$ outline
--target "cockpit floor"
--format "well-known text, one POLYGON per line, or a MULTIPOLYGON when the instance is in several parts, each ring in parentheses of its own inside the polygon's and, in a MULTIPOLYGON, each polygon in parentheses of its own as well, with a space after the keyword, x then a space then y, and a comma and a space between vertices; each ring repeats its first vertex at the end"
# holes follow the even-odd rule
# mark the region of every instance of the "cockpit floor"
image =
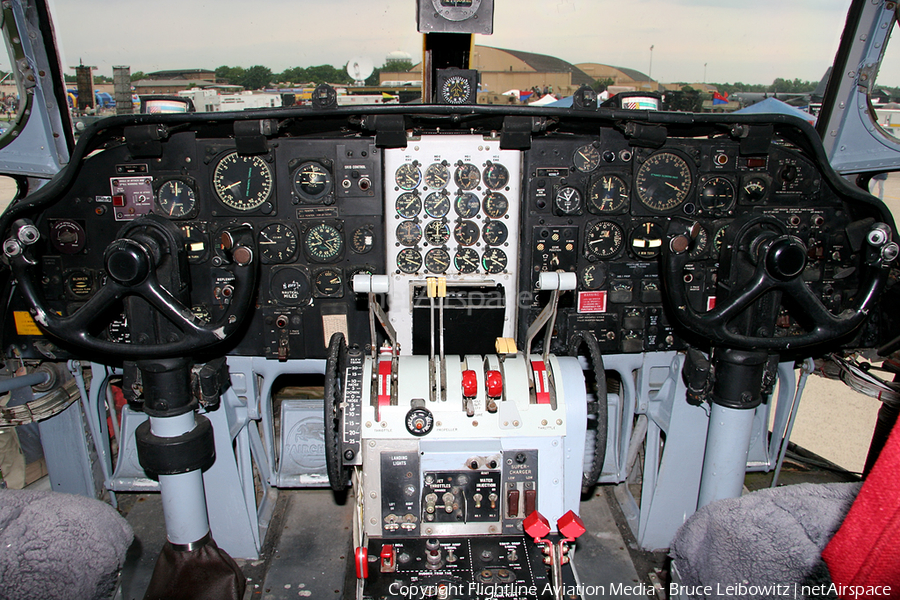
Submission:
MULTIPOLYGON (((259 561, 238 560, 249 584, 244 599, 279 600, 310 598, 320 600, 353 598, 354 582, 352 578, 352 504, 339 498, 329 490, 281 490, 259 561)), ((612 585, 629 588, 640 584, 651 585, 647 574, 648 564, 661 561, 647 552, 645 561, 638 561, 644 574, 639 576, 631 554, 636 552, 633 541, 626 541, 615 517, 618 508, 609 504, 613 494, 607 494, 605 488, 597 488, 592 495, 581 503, 580 514, 588 531, 578 541, 573 559, 582 589, 589 591, 603 587, 608 591, 612 585)), ((151 577, 157 554, 165 540, 160 496, 153 494, 132 496, 119 494, 120 504, 135 532, 135 541, 128 553, 117 600, 141 600, 151 577)), ((626 595, 622 598, 647 598, 647 595, 626 595)), ((599 597, 599 594, 585 594, 584 599, 599 597)))

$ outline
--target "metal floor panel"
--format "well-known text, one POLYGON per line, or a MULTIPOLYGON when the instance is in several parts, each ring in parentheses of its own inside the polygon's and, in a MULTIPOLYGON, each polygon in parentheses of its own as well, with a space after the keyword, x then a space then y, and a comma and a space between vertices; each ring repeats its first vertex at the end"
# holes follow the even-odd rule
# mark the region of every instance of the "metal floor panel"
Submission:
MULTIPOLYGON (((344 582, 352 568, 351 532, 352 524, 352 503, 339 504, 331 490, 281 490, 276 510, 260 562, 237 561, 249 579, 244 600, 353 599, 355 590, 344 582)), ((581 504, 580 510, 587 532, 578 539, 574 560, 582 590, 588 591, 583 600, 614 596, 624 599, 647 599, 647 593, 617 593, 624 588, 634 590, 641 584, 647 590, 646 578, 638 575, 605 494, 602 489, 581 504)), ((121 589, 115 600, 141 600, 151 577, 158 553, 165 540, 164 523, 159 494, 138 495, 126 516, 135 533, 135 541, 129 550, 121 579, 121 589)))

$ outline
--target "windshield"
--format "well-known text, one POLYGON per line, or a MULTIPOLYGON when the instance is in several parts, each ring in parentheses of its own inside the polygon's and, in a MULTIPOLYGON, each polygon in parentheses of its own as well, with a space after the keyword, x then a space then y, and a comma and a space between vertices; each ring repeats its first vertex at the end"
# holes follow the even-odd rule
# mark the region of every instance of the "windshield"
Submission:
MULTIPOLYGON (((418 101, 421 97, 423 41, 417 29, 416 0, 374 3, 369 0, 345 0, 339 3, 269 0, 252 5, 234 0, 219 0, 212 11, 207 3, 162 0, 154 3, 56 0, 54 10, 63 63, 73 96, 73 109, 83 114, 112 114, 125 98, 139 111, 142 96, 180 96, 190 98, 197 111, 237 110, 308 103, 314 86, 325 82, 336 88, 338 104, 373 104, 418 101), (91 69, 95 96, 93 104, 77 101, 76 69, 78 63, 91 69), (126 67, 130 96, 114 93, 114 67, 126 67)), ((565 99, 584 84, 594 88, 603 99, 624 91, 658 91, 667 95, 664 107, 675 110, 734 111, 774 95, 805 111, 834 56, 850 0, 723 2, 704 0, 605 2, 581 0, 494 0, 493 35, 475 35, 467 65, 477 71, 477 103, 528 104, 565 99)))

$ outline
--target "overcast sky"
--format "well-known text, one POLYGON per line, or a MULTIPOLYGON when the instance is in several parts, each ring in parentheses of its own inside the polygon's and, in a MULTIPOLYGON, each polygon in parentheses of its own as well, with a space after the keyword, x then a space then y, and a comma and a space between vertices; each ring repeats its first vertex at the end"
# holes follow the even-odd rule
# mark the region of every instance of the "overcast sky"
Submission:
MULTIPOLYGON (((705 81, 720 82, 770 83, 777 77, 818 81, 832 62, 850 0, 495 0, 494 36, 475 36, 477 44, 548 54, 574 63, 595 62, 637 69, 660 81, 705 81)), ((368 57, 378 67, 391 51, 405 51, 418 63, 423 39, 416 31, 414 0, 52 0, 58 38, 67 68, 80 62, 98 67, 98 74, 110 75, 112 65, 129 65, 133 71, 264 65, 277 73, 289 67, 328 64, 341 66, 354 57, 368 57)))

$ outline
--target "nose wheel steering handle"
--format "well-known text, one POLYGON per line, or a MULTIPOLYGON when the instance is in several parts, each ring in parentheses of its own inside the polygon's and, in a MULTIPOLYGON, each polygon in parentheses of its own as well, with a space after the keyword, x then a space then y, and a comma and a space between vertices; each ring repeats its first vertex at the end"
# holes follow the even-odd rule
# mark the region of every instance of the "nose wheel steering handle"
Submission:
POLYGON ((711 341, 714 345, 738 349, 785 350, 810 346, 841 337, 853 331, 866 319, 887 279, 889 266, 896 256, 897 245, 887 240, 879 245, 873 244, 871 234, 865 250, 867 266, 853 308, 835 316, 802 277, 807 258, 807 248, 799 238, 783 233, 758 238, 749 246, 755 268, 751 277, 724 300, 718 298, 714 309, 704 313, 696 311, 690 304, 684 279, 684 273, 693 239, 691 223, 674 220, 670 225, 664 250, 664 280, 676 320, 690 331, 711 341), (805 315, 810 327, 805 333, 780 337, 766 337, 740 333, 738 328, 731 326, 732 321, 766 293, 775 290, 790 298, 805 315))
POLYGON ((38 260, 31 254, 39 237, 37 230, 30 222, 20 221, 14 227, 15 233, 3 246, 22 293, 32 306, 34 319, 47 333, 81 350, 131 359, 154 359, 181 356, 210 347, 223 341, 237 330, 248 310, 256 288, 258 264, 251 227, 244 225, 233 228, 223 233, 223 248, 229 259, 234 279, 229 288, 230 301, 223 315, 215 323, 206 323, 200 319, 160 281, 159 272, 162 268, 179 269, 178 261, 182 260, 183 237, 179 229, 169 222, 153 214, 134 220, 106 250, 104 255, 105 283, 89 300, 66 316, 59 315, 47 305, 36 279, 35 266, 38 260), (128 343, 105 340, 92 333, 91 325, 116 303, 129 296, 139 297, 175 326, 179 333, 163 341, 147 341, 128 343))

